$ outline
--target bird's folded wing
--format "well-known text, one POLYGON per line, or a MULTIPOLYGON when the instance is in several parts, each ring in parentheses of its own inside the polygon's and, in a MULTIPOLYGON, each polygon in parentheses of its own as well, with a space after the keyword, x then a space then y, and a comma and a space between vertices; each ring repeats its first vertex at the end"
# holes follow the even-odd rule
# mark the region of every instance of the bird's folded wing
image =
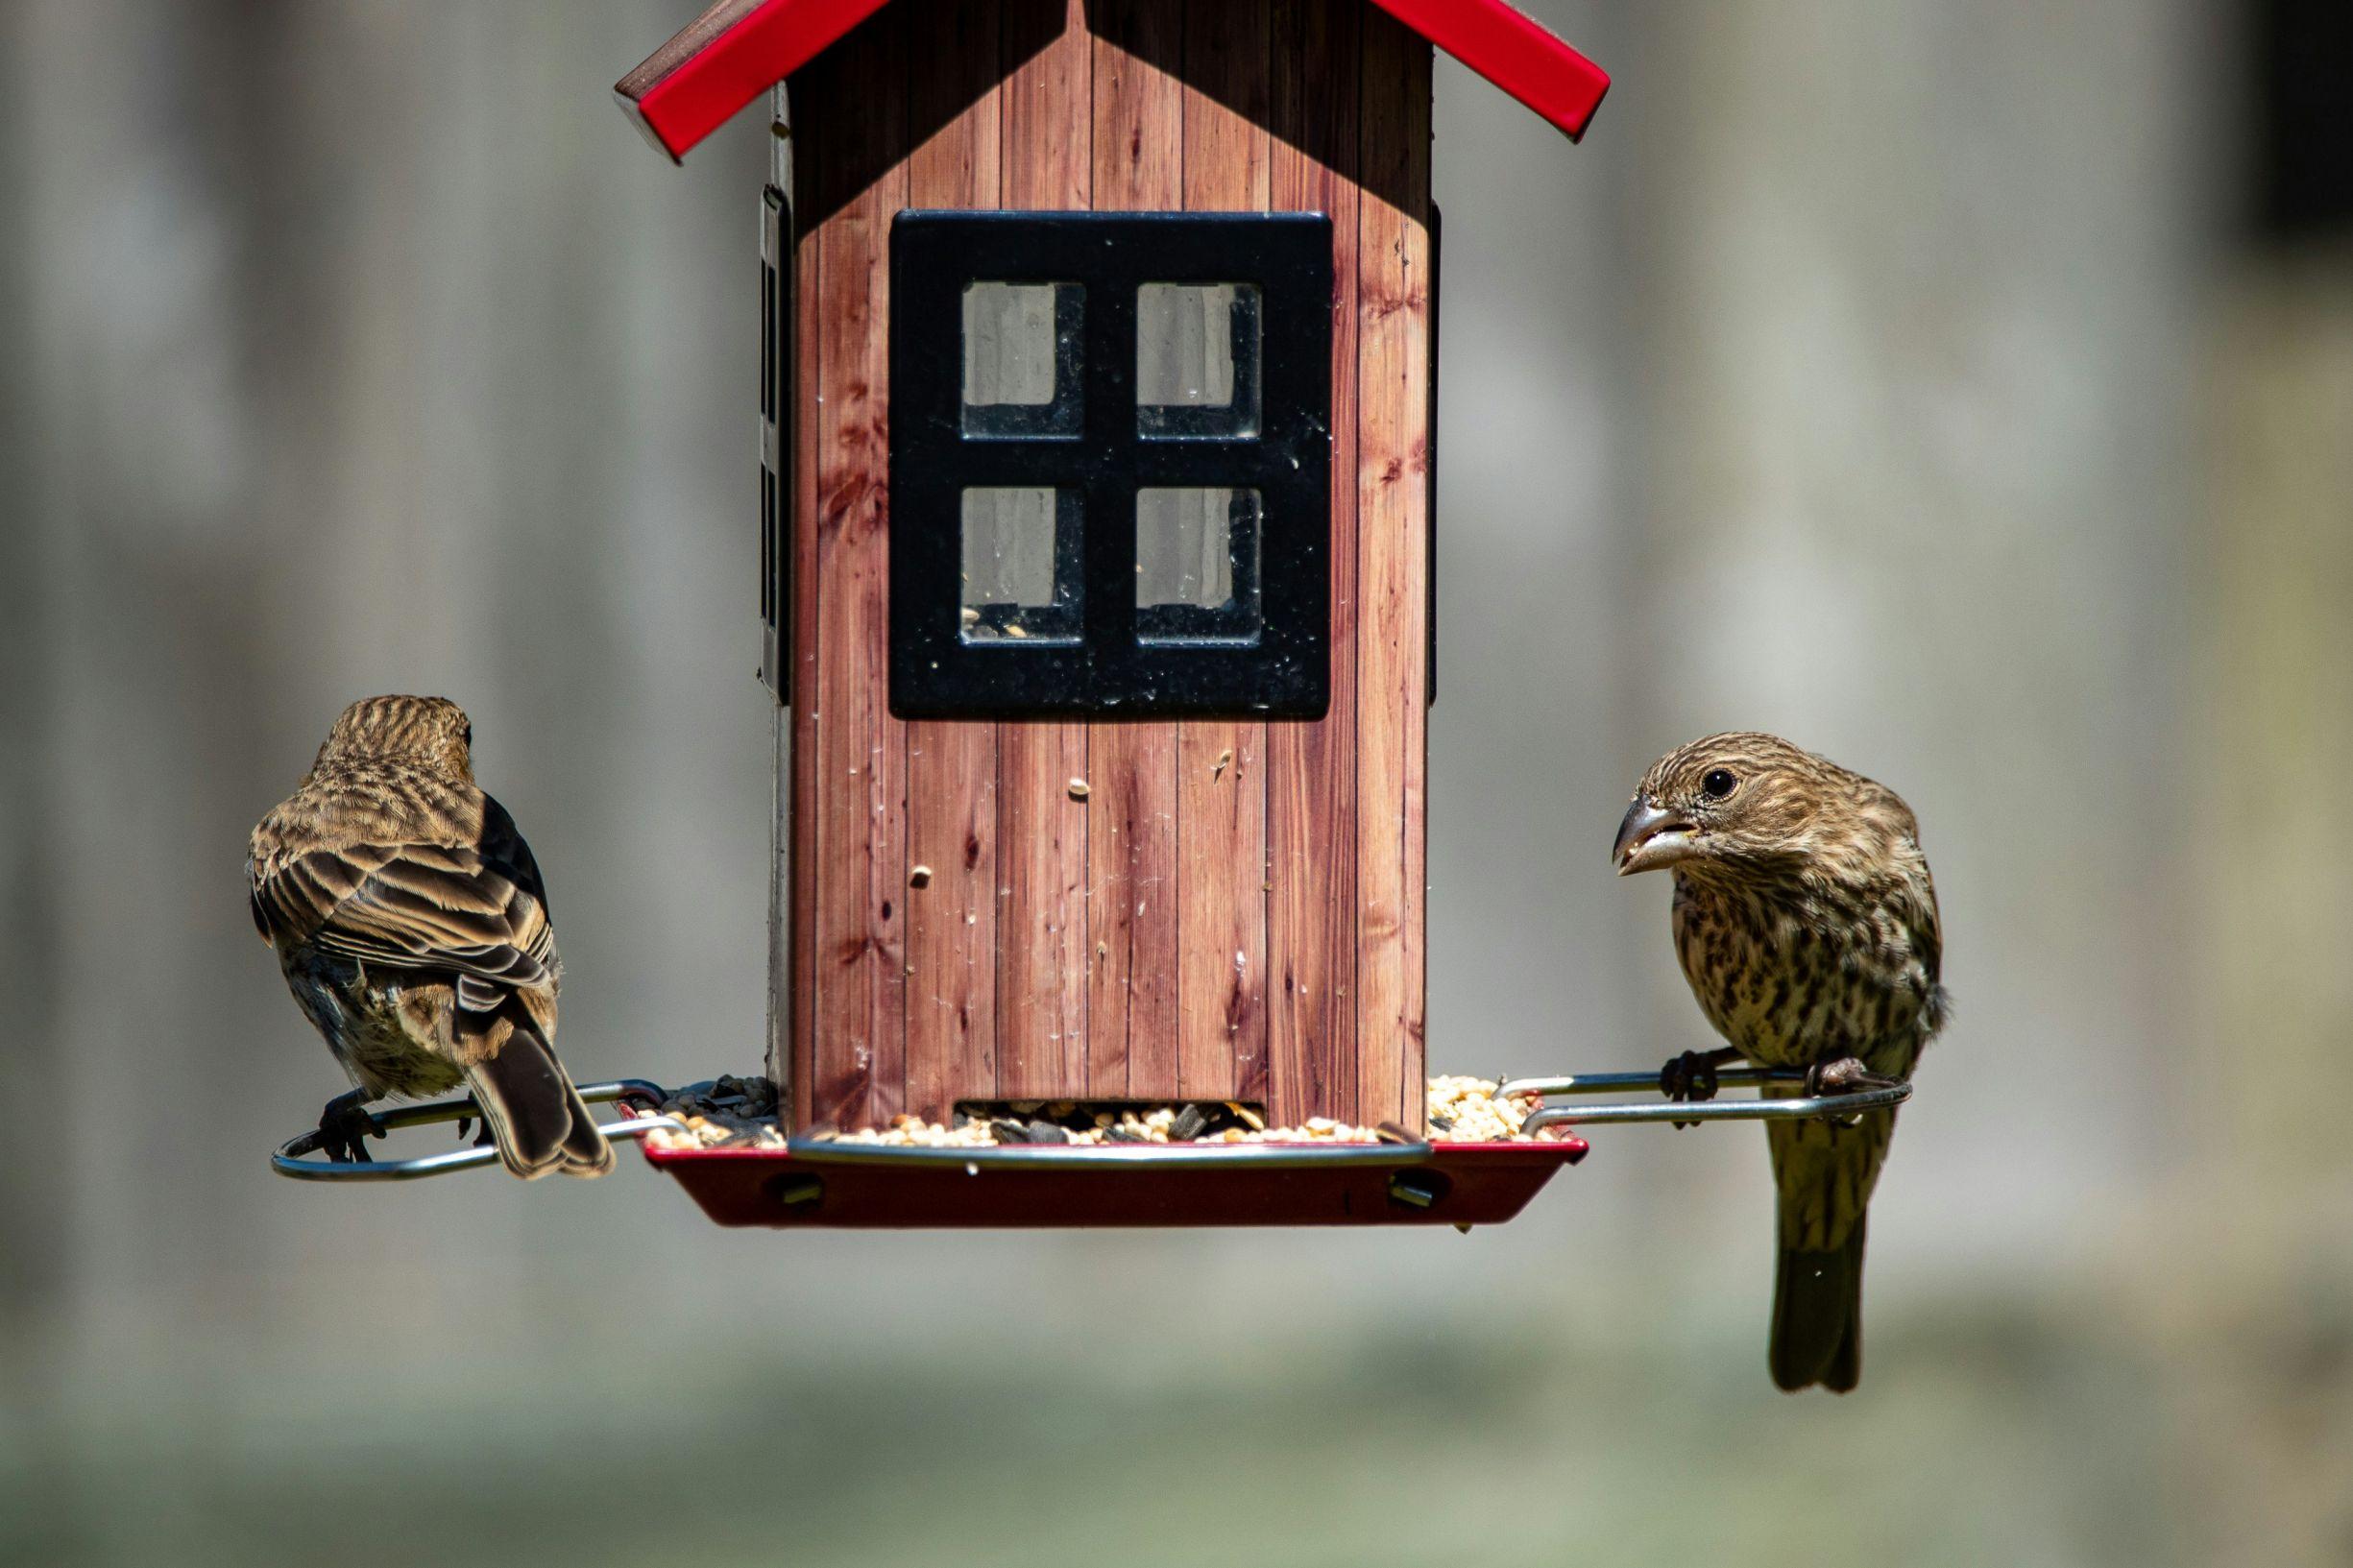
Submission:
POLYGON ((256 921, 268 934, 284 933, 340 956, 387 967, 444 969, 460 975, 460 1002, 484 1011, 498 1004, 496 988, 533 989, 552 984, 557 966, 553 939, 541 901, 503 869, 487 863, 480 850, 465 846, 366 844, 310 851, 284 858, 256 880, 252 895, 256 921))

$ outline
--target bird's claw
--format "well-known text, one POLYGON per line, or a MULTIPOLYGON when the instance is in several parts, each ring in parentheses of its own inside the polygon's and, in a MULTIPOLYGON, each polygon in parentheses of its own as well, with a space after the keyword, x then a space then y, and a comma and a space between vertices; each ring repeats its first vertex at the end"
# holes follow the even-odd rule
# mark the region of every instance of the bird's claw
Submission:
MULTIPOLYGON (((1856 1056, 1845 1055, 1818 1060, 1807 1070, 1802 1087, 1803 1094, 1808 1098, 1833 1098, 1874 1090, 1897 1087, 1901 1080, 1872 1072, 1856 1056)), ((1858 1120, 1860 1113, 1828 1112, 1825 1121, 1851 1123, 1858 1120)))
MULTIPOLYGON (((1719 1091, 1720 1081, 1712 1053, 1687 1050, 1663 1064, 1659 1080, 1660 1091, 1664 1098, 1677 1103, 1705 1101, 1713 1098, 1719 1091)), ((1696 1125, 1695 1122, 1675 1121, 1669 1124, 1678 1130, 1696 1125)))
POLYGON ((364 1092, 356 1090, 329 1100, 323 1110, 318 1126, 318 1147, 337 1163, 361 1164, 374 1163, 364 1145, 370 1136, 381 1141, 387 1134, 382 1122, 366 1108, 364 1092))

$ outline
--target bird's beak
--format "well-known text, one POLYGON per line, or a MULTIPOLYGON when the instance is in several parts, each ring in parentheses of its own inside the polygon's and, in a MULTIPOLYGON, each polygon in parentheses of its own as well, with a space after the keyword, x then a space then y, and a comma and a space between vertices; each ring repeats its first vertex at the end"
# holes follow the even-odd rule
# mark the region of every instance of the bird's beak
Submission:
POLYGON ((1613 850, 1613 858, 1621 876, 1662 868, 1691 857, 1698 853, 1692 841, 1696 825, 1662 808, 1645 797, 1635 798, 1619 828, 1613 850))

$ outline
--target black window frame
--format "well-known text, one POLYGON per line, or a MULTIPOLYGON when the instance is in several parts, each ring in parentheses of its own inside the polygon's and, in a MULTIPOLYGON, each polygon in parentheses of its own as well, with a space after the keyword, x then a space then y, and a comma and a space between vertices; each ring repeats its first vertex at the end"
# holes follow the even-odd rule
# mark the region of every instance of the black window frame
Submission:
POLYGON ((1320 213, 1117 214, 907 210, 893 220, 890 342, 890 704, 906 718, 1322 718, 1329 708, 1330 387, 1333 257, 1331 222, 1320 213), (1136 635, 1136 492, 1148 488, 1212 488, 1257 491, 1259 630, 1255 642, 1144 640, 1136 635), (981 486, 1071 489, 1080 493, 1082 635, 1076 642, 965 641, 961 634, 961 492, 981 486), (1259 292, 1258 425, 1252 436, 1143 433, 1135 400, 1137 290, 1146 283, 1253 284, 1259 292), (963 433, 962 292, 979 280, 1082 286, 1082 428, 1076 436, 963 433))

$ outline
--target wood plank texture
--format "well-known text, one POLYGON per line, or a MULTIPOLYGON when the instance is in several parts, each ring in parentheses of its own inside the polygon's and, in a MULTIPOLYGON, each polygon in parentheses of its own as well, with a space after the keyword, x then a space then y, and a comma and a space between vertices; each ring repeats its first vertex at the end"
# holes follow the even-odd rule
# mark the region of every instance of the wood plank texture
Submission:
MULTIPOLYGON (((998 1093, 1008 1097, 1050 1098, 1085 1095, 1086 1076, 1088 919, 1085 896, 1091 799, 1073 799, 1069 781, 1086 775, 1089 731, 1081 724, 1024 722, 999 726, 999 852, 1001 864, 996 1052, 998 1093)), ((1007 39, 1052 34, 1042 48, 1007 61, 1003 96, 1002 202, 1008 209, 1082 209, 1089 204, 1092 175, 1092 46, 1082 0, 1004 0, 1007 39)))
MULTIPOLYGON (((944 1123, 958 1098, 988 1098, 995 1094, 995 1016, 998 895, 997 728, 987 723, 934 721, 908 726, 910 882, 907 891, 907 1100, 909 1113, 944 1123), (913 874, 916 867, 929 868, 920 887, 913 874)), ((902 0, 909 12, 910 35, 909 108, 914 149, 910 158, 908 204, 914 208, 995 207, 1000 198, 1002 132, 998 82, 1002 0, 902 0)))
MULTIPOLYGON (((1179 726, 1177 749, 1179 1077, 1184 1097, 1263 1098, 1267 1082, 1265 724, 1190 721, 1179 726)), ((1271 201, 1272 142, 1269 131, 1271 17, 1268 0, 1219 0, 1187 5, 1185 23, 1183 113, 1183 207, 1189 211, 1264 211, 1271 201)))
POLYGON ((1006 208, 1021 210, 1080 210, 1089 206, 1092 174, 1091 119, 1092 42, 1086 20, 1084 0, 1004 0, 1008 54, 1018 53, 1028 39, 1044 36, 1051 40, 1023 58, 1006 60, 1002 198, 1006 208))
POLYGON ((813 688, 816 810, 813 1116, 841 1127, 881 1124, 903 1108, 905 1092, 904 908, 906 794, 904 728, 886 710, 888 229, 906 198, 906 10, 892 6, 854 32, 816 64, 812 119, 823 124, 827 155, 815 171, 818 261, 824 293, 818 369, 816 679, 813 688))
POLYGON ((1383 13, 1364 12, 1364 84, 1397 84, 1396 89, 1367 92, 1361 107, 1360 319, 1358 690, 1358 1117, 1368 1121, 1391 1116, 1417 1129, 1422 1124, 1426 983, 1424 966, 1426 726, 1425 681, 1429 279, 1430 45, 1383 13))
POLYGON ((790 769, 781 803, 789 838, 790 1070, 795 1128, 884 1124, 902 1109, 943 1121, 960 1098, 1264 1098, 1277 1120, 1423 1121, 1427 558, 1432 261, 1428 225, 1430 46, 1363 0, 899 0, 794 76, 795 283, 790 769), (900 723, 887 712, 888 229, 902 207, 1324 212, 1334 220, 1330 714, 1315 723, 900 723))
MULTIPOLYGON (((1169 1099, 1178 1095, 1176 726, 1171 722, 1101 725, 1090 736, 1090 773, 1095 788, 1090 823, 1088 899, 1092 942, 1089 1002, 1090 1082, 1095 1096, 1169 1099)), ((1184 0, 1099 0, 1095 7, 1093 206, 1098 210, 1176 211, 1183 203, 1183 88, 1166 63, 1181 58, 1184 0)))
POLYGON ((1270 1113, 1282 1124, 1296 1125, 1314 1114, 1357 1121, 1355 866, 1356 843, 1357 358, 1358 109, 1361 0, 1275 0, 1274 11, 1271 205, 1275 209, 1322 211, 1334 227, 1330 589, 1331 707, 1324 720, 1267 726, 1268 945, 1270 1113))

